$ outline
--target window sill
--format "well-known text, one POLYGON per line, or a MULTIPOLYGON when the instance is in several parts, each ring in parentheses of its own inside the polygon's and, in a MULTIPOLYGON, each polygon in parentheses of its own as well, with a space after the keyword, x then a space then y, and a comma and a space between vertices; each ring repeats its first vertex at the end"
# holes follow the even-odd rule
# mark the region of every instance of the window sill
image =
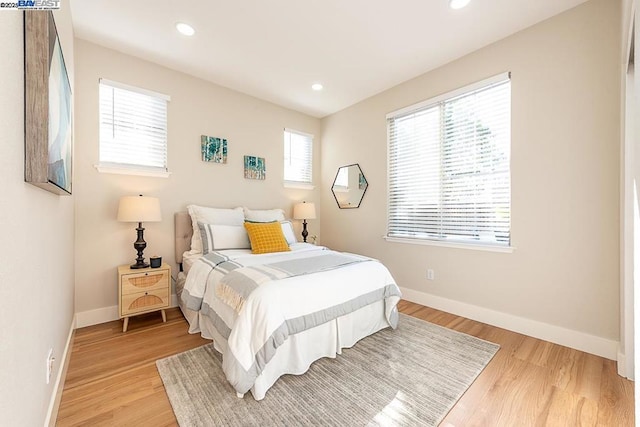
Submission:
POLYGON ((121 167, 101 165, 94 165, 95 168, 101 173, 128 175, 142 176, 163 178, 167 178, 172 174, 169 171, 145 169, 140 169, 125 167, 121 167))
POLYGON ((513 253, 516 248, 512 246, 500 246, 476 244, 469 244, 458 242, 446 242, 433 240, 402 238, 383 236, 384 239, 389 242, 431 246, 445 247, 461 249, 465 249, 482 251, 504 253, 513 253))
POLYGON ((284 181, 283 185, 285 189, 286 188, 297 189, 310 190, 314 190, 315 186, 309 183, 293 182, 288 181, 284 181))

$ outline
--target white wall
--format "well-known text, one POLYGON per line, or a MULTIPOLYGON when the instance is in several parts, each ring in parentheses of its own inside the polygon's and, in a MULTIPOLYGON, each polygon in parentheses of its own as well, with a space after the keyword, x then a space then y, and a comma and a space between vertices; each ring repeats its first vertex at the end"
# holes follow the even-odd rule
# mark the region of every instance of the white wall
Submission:
MULTIPOLYGON (((75 199, 76 203, 76 305, 79 326, 109 320, 116 316, 117 294, 116 266, 134 262, 135 224, 116 222, 117 207, 120 196, 141 194, 160 197, 163 222, 145 224, 146 256, 157 254, 173 265, 175 277, 173 212, 183 210, 190 203, 220 207, 283 208, 290 216, 293 203, 303 200, 319 202, 319 186, 314 190, 296 190, 283 188, 283 131, 285 127, 314 134, 314 180, 317 185, 320 180, 320 124, 319 120, 148 62, 76 38, 76 126, 77 130, 75 199), (170 178, 153 178, 136 176, 101 174, 94 167, 99 157, 98 112, 98 81, 101 77, 171 95, 168 111, 168 163, 171 174, 170 178), (200 138, 201 134, 228 138, 228 165, 202 162, 200 158, 200 138), (266 181, 246 180, 243 175, 243 155, 254 155, 266 158, 267 176, 266 181)), ((319 220, 310 220, 310 234, 320 234, 319 220)))
POLYGON ((619 158, 620 124, 620 1, 592 0, 564 13, 389 90, 322 120, 322 181, 328 187, 340 165, 359 162, 370 184, 360 209, 339 211, 329 192, 322 192, 322 219, 323 243, 341 249, 363 253, 381 259, 390 269, 400 286, 408 289, 407 295, 476 317, 501 321, 503 326, 522 330, 555 341, 584 341, 563 343, 615 358, 619 332, 619 158), (385 242, 382 238, 386 231, 386 113, 506 71, 512 71, 512 240, 516 250, 510 254, 385 242), (426 268, 435 269, 435 281, 426 281, 426 268))
MULTIPOLYGON (((640 251, 636 250, 638 242, 634 242, 634 236, 639 230, 635 230, 634 208, 637 204, 634 186, 638 176, 638 164, 636 158, 640 152, 637 147, 638 143, 635 130, 638 125, 636 99, 637 88, 635 82, 635 73, 633 65, 629 66, 629 54, 632 45, 631 41, 634 4, 633 0, 623 0, 622 3, 620 72, 621 76, 621 127, 624 131, 621 138, 621 157, 620 161, 621 171, 620 179, 621 185, 620 193, 621 229, 621 239, 620 243, 621 253, 620 322, 620 340, 618 372, 622 375, 634 380, 634 307, 634 259, 640 255, 640 251)), ((639 274, 637 268, 635 274, 639 274)))
POLYGON ((636 0, 621 0, 622 6, 622 18, 621 20, 622 30, 621 34, 623 39, 622 50, 621 49, 622 54, 626 56, 626 54, 628 51, 628 46, 627 41, 630 41, 629 30, 631 25, 632 17, 631 19, 632 14, 636 7, 636 0))
MULTIPOLYGON (((35 426, 44 424, 72 323, 74 311, 73 256, 74 234, 74 196, 66 197, 56 195, 24 182, 24 117, 23 14, 17 11, 3 11, 0 15, 0 34, 2 58, 0 62, 0 177, 2 192, 0 199, 0 223, 3 229, 2 243, 0 247, 0 305, 0 424, 10 426, 35 426), (46 360, 49 348, 53 348, 56 359, 51 384, 45 384, 46 360)), ((54 13, 67 68, 73 88, 73 35, 70 12, 67 2, 62 2, 62 9, 54 13)))

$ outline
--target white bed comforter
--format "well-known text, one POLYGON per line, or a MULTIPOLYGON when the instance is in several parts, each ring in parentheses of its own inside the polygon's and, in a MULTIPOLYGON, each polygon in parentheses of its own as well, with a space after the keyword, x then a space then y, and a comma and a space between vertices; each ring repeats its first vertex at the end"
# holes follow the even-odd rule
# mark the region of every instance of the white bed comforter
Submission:
MULTIPOLYGON (((203 259, 194 263, 188 275, 181 297, 186 305, 193 310, 200 310, 200 314, 209 318, 219 333, 227 339, 227 349, 223 357, 223 369, 229 381, 238 393, 246 393, 280 346, 289 336, 349 313, 376 301, 385 300, 385 317, 390 326, 395 327, 397 323, 397 311, 396 306, 401 294, 389 271, 378 261, 366 257, 366 261, 331 270, 264 282, 249 295, 239 313, 216 297, 216 286, 224 274, 203 259)), ((296 258, 313 257, 332 252, 323 247, 300 243, 292 245, 292 252, 252 255, 249 250, 233 250, 219 251, 234 263, 246 266, 275 263, 296 258)))

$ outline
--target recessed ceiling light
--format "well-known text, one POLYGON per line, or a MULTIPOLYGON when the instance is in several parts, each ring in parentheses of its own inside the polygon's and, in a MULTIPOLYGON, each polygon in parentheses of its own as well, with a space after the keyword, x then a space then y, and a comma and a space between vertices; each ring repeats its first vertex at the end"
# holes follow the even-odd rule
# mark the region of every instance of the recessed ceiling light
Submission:
POLYGON ((323 89, 323 85, 319 83, 316 83, 311 86, 311 88, 315 91, 321 91, 323 89))
POLYGON ((191 26, 188 24, 180 22, 179 22, 177 23, 176 24, 176 29, 182 34, 186 36, 191 36, 195 34, 195 29, 191 26))
POLYGON ((449 6, 453 9, 460 9, 468 5, 470 1, 471 0, 449 0, 449 6))

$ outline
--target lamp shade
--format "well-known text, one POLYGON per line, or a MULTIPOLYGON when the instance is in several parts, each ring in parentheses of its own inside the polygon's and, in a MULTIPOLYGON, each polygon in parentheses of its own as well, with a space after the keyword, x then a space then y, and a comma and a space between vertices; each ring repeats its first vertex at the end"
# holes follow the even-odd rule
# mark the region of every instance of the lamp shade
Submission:
POLYGON ((156 222, 161 221, 161 212, 159 200, 158 198, 141 196, 125 196, 120 199, 117 220, 123 222, 156 222))
POLYGON ((295 219, 315 219, 316 215, 315 204, 311 202, 309 203, 303 202, 297 204, 294 206, 293 217, 295 219))

